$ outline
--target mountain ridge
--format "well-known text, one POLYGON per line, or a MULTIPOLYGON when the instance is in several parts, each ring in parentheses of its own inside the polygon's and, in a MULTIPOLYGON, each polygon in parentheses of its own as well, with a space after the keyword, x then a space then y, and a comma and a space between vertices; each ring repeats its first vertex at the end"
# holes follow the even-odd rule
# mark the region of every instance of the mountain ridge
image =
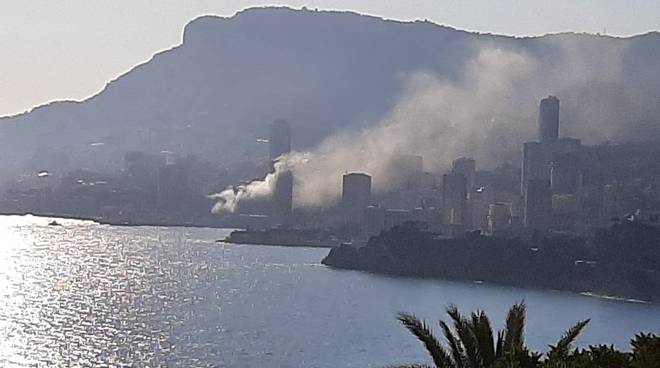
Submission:
POLYGON ((525 36, 510 35, 487 32, 472 31, 454 27, 426 20, 400 20, 346 10, 325 10, 297 9, 289 7, 267 6, 269 7, 251 7, 241 10, 230 16, 225 16, 210 14, 201 15, 192 19, 184 26, 184 30, 182 34, 182 41, 168 48, 157 51, 148 59, 134 65, 124 72, 106 82, 105 86, 98 91, 88 96, 78 99, 57 99, 33 106, 24 111, 0 116, 0 120, 5 119, 19 117, 25 114, 28 114, 37 109, 60 103, 78 103, 85 102, 101 94, 109 84, 113 83, 142 65, 150 63, 156 57, 161 54, 169 52, 184 45, 187 29, 195 24, 195 22, 204 20, 223 21, 230 20, 239 16, 242 14, 254 11, 269 10, 288 10, 296 12, 305 12, 339 14, 350 15, 369 18, 382 21, 401 24, 428 24, 452 31, 461 32, 473 35, 477 35, 495 37, 518 40, 533 40, 537 39, 567 36, 579 36, 625 40, 655 36, 660 38, 660 31, 650 31, 638 34, 627 36, 619 36, 603 34, 595 34, 587 32, 576 32, 570 31, 549 33, 541 35, 525 36))
POLYGON ((452 80, 459 78, 465 64, 482 44, 521 50, 551 61, 561 56, 553 39, 568 39, 579 48, 585 44, 592 45, 595 53, 626 43, 626 53, 634 45, 636 54, 625 55, 634 83, 649 84, 652 98, 659 90, 649 76, 659 71, 650 61, 660 54, 660 34, 654 32, 623 38, 599 35, 567 33, 522 38, 465 31, 426 21, 397 21, 352 12, 300 10, 283 7, 248 8, 229 17, 206 15, 191 20, 184 28, 180 44, 156 53, 150 58, 110 81, 97 93, 82 100, 53 101, 16 115, 0 117, 0 155, 6 159, 0 167, 1 172, 24 172, 44 167, 59 171, 81 166, 108 169, 120 167, 124 151, 138 149, 155 152, 166 150, 229 161, 262 157, 263 151, 253 138, 265 135, 268 122, 281 117, 292 121, 297 149, 311 148, 326 137, 340 131, 364 129, 381 120, 405 92, 403 75, 421 70, 452 80), (105 142, 105 147, 90 149, 89 142, 105 142), (63 157, 64 163, 50 159, 58 155, 63 157))

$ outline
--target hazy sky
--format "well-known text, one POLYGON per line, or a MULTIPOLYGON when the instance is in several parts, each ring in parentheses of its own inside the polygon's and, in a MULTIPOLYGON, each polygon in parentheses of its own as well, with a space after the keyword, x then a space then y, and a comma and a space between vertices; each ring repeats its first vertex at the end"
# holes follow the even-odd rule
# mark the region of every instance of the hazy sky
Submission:
POLYGON ((339 0, 275 1, 268 3, 245 0, 56 0, 0 0, 0 115, 13 114, 56 99, 82 99, 102 89, 106 82, 115 78, 136 64, 146 60, 155 52, 180 43, 184 24, 202 14, 231 15, 243 8, 268 4, 289 5, 296 8, 344 9, 401 20, 425 19, 463 29, 513 35, 536 35, 563 31, 598 32, 621 36, 643 33, 660 27, 660 2, 656 0, 372 0, 345 1, 339 0))

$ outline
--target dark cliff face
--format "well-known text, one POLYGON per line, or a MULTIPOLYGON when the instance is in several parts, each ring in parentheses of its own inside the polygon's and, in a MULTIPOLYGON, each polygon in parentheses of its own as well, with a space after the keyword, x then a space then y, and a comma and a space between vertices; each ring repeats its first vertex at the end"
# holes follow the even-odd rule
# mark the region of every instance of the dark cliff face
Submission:
POLYGON ((566 34, 547 38, 517 39, 499 36, 473 34, 424 22, 403 23, 350 13, 305 11, 282 8, 248 9, 230 18, 206 16, 196 19, 186 26, 182 44, 159 54, 113 81, 99 94, 83 102, 56 102, 17 116, 0 119, 0 153, 3 172, 33 166, 42 158, 61 154, 68 157, 62 168, 81 166, 105 168, 119 165, 123 151, 134 149, 153 151, 170 150, 215 159, 234 160, 263 156, 263 149, 254 139, 266 135, 266 125, 278 117, 291 121, 295 149, 312 147, 325 137, 341 129, 356 129, 374 124, 390 109, 402 92, 406 72, 427 71, 451 80, 459 77, 459 72, 480 45, 520 49, 538 56, 550 64, 560 56, 556 43, 547 41, 558 37, 570 39, 580 48, 588 44, 595 61, 600 52, 626 43, 625 62, 627 78, 656 92, 656 84, 648 81, 660 73, 660 67, 656 62, 660 53, 660 37, 656 34, 628 39, 566 34), (90 149, 89 142, 105 142, 103 148, 90 149))

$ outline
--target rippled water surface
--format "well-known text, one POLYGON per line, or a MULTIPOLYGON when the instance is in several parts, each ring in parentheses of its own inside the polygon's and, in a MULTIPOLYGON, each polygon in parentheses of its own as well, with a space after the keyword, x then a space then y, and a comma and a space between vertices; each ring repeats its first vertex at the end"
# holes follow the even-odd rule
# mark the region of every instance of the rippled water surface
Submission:
POLYGON ((529 307, 527 338, 531 346, 539 349, 554 341, 568 325, 584 317, 593 319, 580 344, 611 342, 626 349, 629 337, 639 330, 660 332, 660 310, 659 306, 607 301, 566 293, 534 291, 467 283, 393 278, 352 271, 333 270, 318 264, 327 250, 233 245, 214 242, 227 234, 228 230, 142 227, 116 227, 75 220, 57 220, 64 226, 47 226, 52 219, 33 217, 0 217, 0 366, 50 366, 313 367, 377 367, 392 363, 426 361, 422 348, 392 319, 397 311, 406 310, 428 319, 437 319, 449 302, 467 310, 483 307, 499 325, 509 304, 524 298, 529 307))

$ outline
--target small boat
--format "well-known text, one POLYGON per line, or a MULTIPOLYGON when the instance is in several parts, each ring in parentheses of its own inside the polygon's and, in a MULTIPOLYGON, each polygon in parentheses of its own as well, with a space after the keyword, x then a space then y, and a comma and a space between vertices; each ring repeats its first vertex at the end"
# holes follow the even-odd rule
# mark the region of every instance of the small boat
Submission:
POLYGON ((60 223, 54 220, 50 222, 47 224, 50 226, 63 226, 60 223))

